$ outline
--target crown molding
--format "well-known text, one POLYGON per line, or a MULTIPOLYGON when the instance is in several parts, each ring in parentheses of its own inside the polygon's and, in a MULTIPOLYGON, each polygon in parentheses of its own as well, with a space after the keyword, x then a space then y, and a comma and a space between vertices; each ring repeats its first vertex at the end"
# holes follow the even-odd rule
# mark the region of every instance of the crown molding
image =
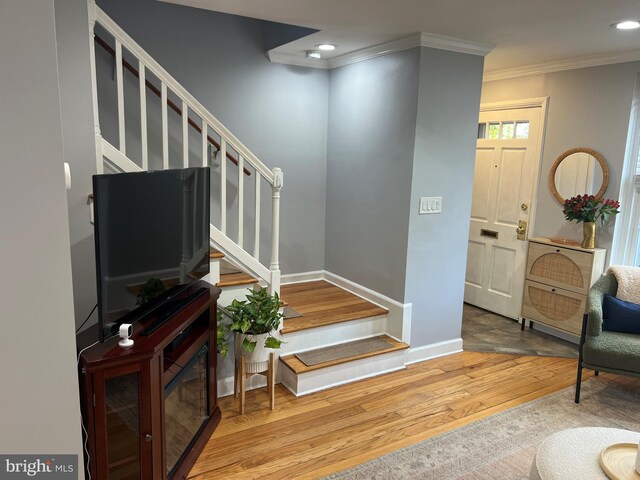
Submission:
POLYGON ((603 54, 566 59, 558 61, 543 63, 520 67, 493 71, 484 73, 483 82, 487 82, 556 72, 591 67, 635 61, 640 60, 640 50, 632 50, 632 51, 610 54, 603 54))
POLYGON ((365 48, 327 59, 310 59, 297 54, 281 53, 275 49, 267 52, 270 62, 324 69, 332 69, 413 48, 421 46, 469 54, 485 56, 493 49, 493 45, 479 42, 472 42, 456 38, 426 33, 419 33, 381 44, 365 48))
POLYGON ((474 42, 447 36, 422 32, 420 36, 420 46, 446 50, 461 53, 485 56, 493 50, 495 45, 483 42, 474 42))
POLYGON ((278 52, 274 50, 268 50, 267 55, 269 62, 289 65, 322 69, 330 69, 327 59, 321 59, 307 58, 306 56, 302 55, 278 52))
POLYGON ((328 60, 330 69, 367 60, 381 56, 417 47, 420 45, 419 35, 415 34, 410 36, 396 40, 358 50, 335 57, 328 60))

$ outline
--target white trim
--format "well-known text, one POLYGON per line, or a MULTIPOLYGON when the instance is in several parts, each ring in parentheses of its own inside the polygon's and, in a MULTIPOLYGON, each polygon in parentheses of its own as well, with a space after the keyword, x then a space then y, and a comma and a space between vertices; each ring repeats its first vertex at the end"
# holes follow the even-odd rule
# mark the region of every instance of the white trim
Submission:
POLYGON ((359 297, 363 298, 388 310, 387 321, 387 333, 394 337, 399 339, 405 343, 410 344, 412 304, 410 303, 404 304, 356 283, 352 281, 327 271, 323 271, 324 280, 340 287, 359 297))
POLYGON ((474 55, 485 56, 491 52, 495 47, 495 45, 484 42, 477 42, 441 35, 422 32, 420 38, 420 46, 427 47, 474 55))
POLYGON ((548 95, 547 97, 538 97, 521 99, 495 102, 488 102, 480 105, 480 112, 490 111, 505 110, 542 107, 546 109, 549 99, 548 95))
POLYGON ((640 147, 640 73, 635 84, 626 143, 624 160, 620 186, 620 195, 621 211, 620 216, 616 219, 610 258, 610 264, 634 265, 636 250, 639 238, 638 225, 640 214, 640 207, 638 203, 638 192, 636 184, 636 172, 638 160, 638 154, 640 147))
POLYGON ((629 62, 640 60, 640 50, 634 50, 626 52, 607 54, 602 54, 573 58, 518 67, 486 72, 483 77, 483 82, 487 82, 514 78, 533 75, 537 75, 582 68, 629 62))
POLYGON ((329 69, 328 60, 324 59, 320 59, 308 58, 301 53, 297 54, 276 51, 278 49, 272 49, 267 52, 267 56, 270 62, 273 63, 312 68, 329 69))
POLYGON ((405 360, 405 365, 406 365, 452 354, 458 353, 463 351, 463 341, 461 337, 456 339, 450 340, 422 346, 409 349, 406 353, 405 360))
MULTIPOLYGON (((215 117, 179 83, 114 21, 102 10, 96 6, 97 22, 106 28, 115 39, 121 42, 123 46, 139 60, 145 64, 148 70, 160 80, 162 86, 166 86, 177 96, 188 103, 191 111, 205 121, 218 135, 226 140, 238 154, 242 155, 272 186, 274 182, 274 173, 263 163, 243 144, 215 117)), ((163 108, 167 108, 165 102, 163 108)))
POLYGON ((283 274, 281 277, 281 285, 297 283, 304 283, 314 281, 322 280, 324 279, 322 270, 318 270, 316 271, 302 272, 298 273, 288 274, 283 274))
POLYGON ((351 64, 402 51, 414 48, 420 46, 420 39, 419 35, 411 35, 411 36, 350 52, 327 60, 328 68, 332 69, 351 64))
POLYGON ((375 58, 381 56, 422 46, 461 53, 484 56, 493 50, 494 45, 482 42, 474 42, 457 38, 423 32, 418 34, 414 34, 403 38, 364 48, 338 56, 327 59, 315 59, 307 58, 301 54, 278 52, 279 47, 266 52, 271 63, 276 63, 323 69, 331 69, 375 58))
POLYGON ((543 158, 543 152, 546 130, 547 113, 549 102, 549 96, 545 97, 539 97, 493 102, 484 103, 480 105, 480 112, 507 110, 529 108, 540 108, 538 139, 534 154, 536 165, 533 179, 532 190, 532 196, 529 209, 529 220, 527 238, 535 236, 531 233, 534 232, 538 197, 539 195, 540 177, 543 158))

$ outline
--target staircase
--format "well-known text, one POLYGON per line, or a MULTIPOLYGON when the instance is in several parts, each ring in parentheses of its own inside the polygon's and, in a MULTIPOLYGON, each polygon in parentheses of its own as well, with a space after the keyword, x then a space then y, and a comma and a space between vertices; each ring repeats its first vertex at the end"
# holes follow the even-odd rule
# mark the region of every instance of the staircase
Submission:
MULTIPOLYGON (((217 216, 213 214, 210 229, 211 242, 217 250, 229 256, 247 272, 262 281, 273 292, 280 292, 279 242, 280 192, 283 185, 283 172, 278 168, 270 169, 262 162, 210 113, 136 42, 95 4, 90 9, 90 34, 96 41, 91 43, 92 74, 96 145, 97 173, 148 171, 153 160, 148 143, 148 133, 154 118, 149 116, 147 89, 160 97, 161 169, 181 167, 209 166, 213 157, 219 171, 219 195, 214 198, 217 216), (118 137, 117 146, 106 140, 101 134, 96 61, 96 46, 114 56, 118 137), (264 183, 271 191, 270 220, 270 239, 261 239, 263 199, 261 193, 264 183), (125 84, 131 84, 131 76, 125 77, 125 71, 137 79, 139 106, 125 105, 125 84), (127 135, 133 128, 140 137, 140 157, 133 159, 127 153, 127 135), (181 157, 177 164, 169 155, 169 142, 181 142, 181 157), (126 119, 131 108, 139 108, 140 125, 129 125, 126 119), (237 205, 227 205, 227 188, 237 189, 237 205), (180 133, 171 130, 170 113, 179 115, 180 133), (270 255, 267 260, 260 255, 262 244, 270 246, 270 255), (199 137, 197 144, 189 144, 193 129, 199 137), (244 234, 247 224, 251 224, 252 238, 248 239, 244 234), (245 206, 245 196, 253 199, 251 206, 245 206), (234 218, 229 218, 230 213, 238 211, 234 218), (252 179, 248 186, 245 177, 252 179), (96 35, 96 28, 100 30, 100 35, 96 35), (231 224, 234 231, 232 236, 230 229, 231 224)), ((214 284, 220 281, 213 270, 209 280, 214 284)))
POLYGON ((386 334, 387 328, 388 310, 326 281, 317 281, 282 286, 282 298, 301 316, 285 319, 280 333, 285 343, 280 357, 281 365, 286 368, 280 368, 282 383, 296 395, 303 395, 337 385, 404 368, 405 364, 405 351, 409 346, 386 334), (357 350, 363 339, 381 339, 380 344, 363 351, 357 350), (318 363, 307 364, 296 356, 304 353, 319 357, 318 363))
MULTIPOLYGON (((379 305, 326 281, 315 281, 281 286, 279 255, 280 192, 283 185, 283 174, 279 168, 269 169, 139 45, 95 4, 90 4, 91 53, 97 173, 113 173, 202 166, 212 166, 212 209, 210 231, 210 274, 204 279, 222 288, 219 304, 226 305, 245 296, 247 288, 265 287, 278 294, 294 314, 284 320, 279 335, 285 343, 280 351, 279 377, 284 385, 299 396, 332 386, 404 367, 407 345, 397 340, 407 336, 402 317, 398 328, 397 314, 379 305), (114 59, 114 79, 101 80, 115 85, 115 105, 118 139, 109 141, 102 136, 98 106, 99 86, 96 49, 101 57, 107 54, 114 59), (161 146, 149 145, 153 126, 161 133, 161 146), (157 96, 159 115, 152 115, 148 91, 157 96), (138 100, 131 105, 131 86, 137 91, 138 100), (132 136, 140 142, 133 148, 126 143, 132 136), (131 121, 132 109, 140 112, 136 122, 131 121), (178 154, 169 145, 181 144, 178 154), (129 103, 125 104, 125 84, 129 103)), ((218 362, 219 395, 232 393, 233 361, 228 358, 218 362)), ((261 385, 254 376, 248 388, 261 385)))

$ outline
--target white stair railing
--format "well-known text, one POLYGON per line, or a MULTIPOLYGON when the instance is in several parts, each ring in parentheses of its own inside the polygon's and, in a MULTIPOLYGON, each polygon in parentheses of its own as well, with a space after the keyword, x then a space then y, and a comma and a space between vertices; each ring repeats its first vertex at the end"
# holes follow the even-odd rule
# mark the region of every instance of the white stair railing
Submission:
POLYGON ((221 209, 219 224, 210 224, 210 236, 215 246, 238 262, 252 274, 266 282, 272 292, 280 292, 279 242, 280 192, 283 185, 283 174, 280 168, 269 169, 136 42, 93 2, 89 2, 90 52, 92 64, 93 99, 95 124, 97 172, 103 173, 105 164, 115 171, 130 172, 147 170, 149 166, 146 93, 148 71, 160 80, 162 147, 162 169, 169 169, 169 143, 168 108, 170 93, 180 99, 181 109, 173 108, 182 118, 182 166, 189 167, 189 124, 201 132, 202 166, 209 166, 210 132, 220 136, 219 152, 220 164, 220 187, 219 198, 221 209), (96 23, 109 33, 115 41, 117 112, 119 143, 117 147, 102 137, 99 122, 96 60, 94 39, 96 23), (126 144, 123 50, 136 59, 140 91, 141 167, 127 157, 126 144), (260 188, 262 178, 270 185, 272 192, 271 251, 269 267, 260 263, 260 188), (234 241, 227 235, 227 154, 230 148, 237 154, 238 176, 238 201, 237 236, 234 241), (245 165, 250 165, 255 173, 254 190, 255 195, 253 247, 251 253, 244 248, 244 224, 246 211, 244 207, 245 165), (201 118, 201 125, 196 126, 189 118, 190 112, 201 118))

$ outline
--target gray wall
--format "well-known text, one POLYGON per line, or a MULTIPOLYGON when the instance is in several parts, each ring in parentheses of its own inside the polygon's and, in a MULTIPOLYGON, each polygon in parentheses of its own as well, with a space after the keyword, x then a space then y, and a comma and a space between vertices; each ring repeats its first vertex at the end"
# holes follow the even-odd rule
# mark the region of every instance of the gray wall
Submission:
POLYGON ((427 48, 420 48, 420 77, 418 107, 409 214, 409 230, 406 269, 406 288, 404 301, 412 304, 412 320, 411 347, 460 338, 470 210, 472 194, 478 114, 482 81, 483 57, 427 48), (443 196, 442 214, 418 215, 420 196, 443 196))
MULTIPOLYGON (((499 81, 485 82, 482 92, 482 103, 546 96, 550 96, 537 202, 537 209, 533 235, 550 237, 559 236, 577 239, 582 239, 582 225, 568 222, 564 219, 561 206, 551 195, 548 184, 548 174, 555 159, 565 150, 579 146, 593 148, 605 157, 610 172, 609 186, 604 198, 618 199, 633 92, 640 66, 640 62, 626 63, 573 70, 499 81)), ((610 249, 614 223, 612 221, 607 228, 597 227, 597 246, 610 249)))
POLYGON ((400 301, 404 296, 409 204, 417 106, 420 52, 417 48, 338 68, 330 71, 329 122, 329 136, 328 140, 325 251, 325 269, 400 301))
POLYGON ((0 218, 4 227, 0 230, 0 262, 5 273, 0 294, 3 318, 0 345, 3 396, 0 401, 0 421, 3 433, 0 437, 0 450, 4 453, 64 453, 81 455, 80 411, 76 367, 69 229, 63 171, 62 127, 59 99, 53 0, 13 0, 3 2, 0 18, 0 57, 4 66, 0 73, 0 103, 5 113, 0 116, 0 156, 4 173, 0 178, 0 218))
MULTIPOLYGON (((89 36, 86 0, 55 0, 55 16, 57 35, 57 48, 60 85, 60 96, 63 130, 63 139, 66 161, 71 165, 72 187, 67 193, 69 213, 69 225, 74 295, 74 305, 77 327, 81 324, 97 302, 96 289, 93 226, 90 222, 90 208, 87 204, 87 195, 92 191, 91 176, 96 173, 94 130, 90 71, 89 36)), ((96 311, 87 326, 98 320, 96 311)))
POLYGON ((283 168, 286 182, 282 191, 281 228, 281 269, 284 274, 321 269, 324 265, 325 172, 326 162, 328 87, 328 71, 269 63, 265 51, 276 43, 307 32, 303 29, 252 19, 168 4, 151 0, 101 0, 99 5, 188 90, 268 166, 283 168))

